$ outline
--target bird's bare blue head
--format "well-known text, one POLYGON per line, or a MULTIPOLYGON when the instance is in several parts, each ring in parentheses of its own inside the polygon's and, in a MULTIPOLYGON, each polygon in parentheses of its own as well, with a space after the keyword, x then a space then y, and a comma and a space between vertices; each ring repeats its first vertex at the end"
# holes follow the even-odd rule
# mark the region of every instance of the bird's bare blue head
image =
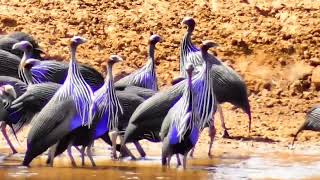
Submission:
POLYGON ((149 44, 155 45, 156 44, 159 42, 161 42, 161 37, 159 35, 155 34, 153 35, 151 35, 149 39, 149 44))
POLYGON ((192 63, 188 63, 187 65, 186 63, 186 69, 185 67, 187 74, 188 72, 188 77, 191 77, 194 70, 194 65, 192 63))
POLYGON ((111 66, 115 64, 116 63, 121 62, 124 60, 118 55, 111 55, 108 60, 108 66, 111 66))
POLYGON ((219 46, 214 42, 210 40, 205 40, 207 41, 203 41, 201 47, 202 52, 207 52, 208 50, 208 49, 219 46))
POLYGON ((194 30, 195 26, 195 20, 191 17, 186 17, 182 20, 182 24, 186 25, 188 29, 188 31, 192 32, 194 30))
POLYGON ((41 61, 37 59, 30 58, 29 60, 28 58, 24 64, 24 68, 29 69, 33 68, 32 67, 41 63, 41 61))
POLYGON ((16 97, 17 99, 17 95, 15 90, 13 86, 9 84, 5 84, 7 85, 4 85, 0 87, 0 93, 2 94, 6 94, 10 96, 15 99, 16 97))
POLYGON ((71 59, 70 63, 76 62, 76 50, 78 46, 88 41, 84 38, 79 36, 74 36, 71 40, 70 51, 71 49, 71 59))
POLYGON ((26 52, 30 52, 34 49, 33 48, 32 44, 28 41, 21 41, 19 42, 14 44, 12 48, 12 49, 16 50, 20 50, 26 53, 26 52))
POLYGON ((80 45, 88 41, 84 38, 79 36, 74 36, 71 40, 71 47, 74 47, 75 48, 80 45))

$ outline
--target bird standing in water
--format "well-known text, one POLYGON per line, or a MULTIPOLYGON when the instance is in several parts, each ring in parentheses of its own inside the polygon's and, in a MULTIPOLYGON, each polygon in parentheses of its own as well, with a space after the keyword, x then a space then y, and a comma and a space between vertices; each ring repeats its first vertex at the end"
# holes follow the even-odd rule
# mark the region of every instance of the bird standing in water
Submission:
MULTIPOLYGON (((0 128, 1 126, 1 131, 7 143, 11 149, 13 154, 17 153, 17 151, 14 147, 9 138, 7 134, 6 127, 8 123, 7 122, 7 117, 9 113, 8 109, 10 108, 12 101, 17 98, 17 95, 15 90, 13 86, 9 84, 8 84, 0 87, 0 117, 1 123, 0 128)), ((9 125, 12 129, 12 125, 10 124, 9 125)))
POLYGON ((93 128, 95 129, 95 133, 94 138, 98 138, 105 134, 106 132, 110 132, 111 136, 113 157, 115 159, 117 158, 116 153, 116 141, 118 134, 118 125, 119 115, 123 113, 123 110, 120 103, 115 90, 114 86, 112 70, 112 66, 116 63, 122 61, 121 57, 114 55, 110 57, 107 66, 107 76, 104 85, 98 90, 94 94, 93 104, 90 109, 90 114, 91 112, 90 118, 93 123, 93 128))
MULTIPOLYGON (((226 65, 216 58, 211 69, 212 73, 211 79, 213 82, 213 88, 218 102, 221 104, 225 102, 228 102, 236 106, 241 108, 244 112, 248 114, 249 120, 249 133, 251 128, 251 114, 249 102, 247 92, 247 88, 244 81, 241 78, 235 71, 226 65)), ((185 64, 188 63, 192 63, 195 67, 194 73, 198 73, 202 67, 203 61, 200 50, 192 43, 191 37, 195 27, 195 23, 194 19, 190 17, 187 17, 183 19, 182 23, 187 26, 187 31, 184 36, 181 42, 180 55, 180 79, 186 77, 185 64)), ((220 116, 222 126, 224 130, 223 137, 229 137, 229 134, 225 125, 223 113, 219 104, 218 109, 220 116)))
MULTIPOLYGON (((131 117, 127 128, 124 137, 124 143, 136 141, 143 139, 147 139, 153 142, 159 142, 161 139, 159 135, 160 130, 164 119, 170 109, 182 97, 183 91, 186 84, 183 80, 177 84, 167 90, 158 93, 148 99, 138 107, 131 117)), ((196 100, 199 112, 201 112, 200 117, 201 122, 200 123, 202 129, 206 124, 211 124, 209 118, 213 119, 213 114, 209 114, 215 112, 217 103, 216 103, 213 91, 212 89, 213 83, 210 78, 212 74, 211 68, 213 64, 214 60, 214 56, 208 54, 207 50, 216 45, 210 41, 205 41, 201 48, 202 57, 205 62, 200 72, 193 78, 193 82, 194 88, 198 95, 196 100)))
MULTIPOLYGON (((71 59, 69 65, 68 73, 63 85, 59 89, 52 98, 33 120, 31 129, 30 129, 27 140, 27 149, 23 164, 23 165, 28 166, 33 159, 45 151, 51 146, 55 144, 65 136, 82 125, 89 125, 89 115, 90 105, 92 104, 93 92, 80 73, 76 57, 76 50, 79 45, 87 42, 83 37, 76 36, 71 39, 71 59)), ((51 157, 54 157, 55 151, 50 151, 51 157)))
POLYGON ((194 69, 193 64, 186 65, 186 70, 188 74, 187 86, 185 88, 183 95, 179 101, 170 109, 162 125, 160 135, 163 142, 162 151, 162 165, 166 165, 170 166, 170 159, 173 154, 180 154, 184 155, 182 164, 184 169, 186 169, 187 156, 189 151, 194 147, 198 140, 199 136, 200 130, 198 122, 199 119, 195 104, 194 98, 195 94, 192 88, 192 73, 194 69))

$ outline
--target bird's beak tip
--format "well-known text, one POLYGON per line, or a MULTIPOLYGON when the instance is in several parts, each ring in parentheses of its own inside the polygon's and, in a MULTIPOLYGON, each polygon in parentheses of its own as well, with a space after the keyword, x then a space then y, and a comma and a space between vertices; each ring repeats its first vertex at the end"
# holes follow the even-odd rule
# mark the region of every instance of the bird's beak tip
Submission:
POLYGON ((12 47, 12 50, 14 50, 18 48, 18 44, 14 44, 12 47))
POLYGON ((41 54, 45 54, 45 52, 40 48, 36 48, 33 50, 35 50, 41 53, 41 54))

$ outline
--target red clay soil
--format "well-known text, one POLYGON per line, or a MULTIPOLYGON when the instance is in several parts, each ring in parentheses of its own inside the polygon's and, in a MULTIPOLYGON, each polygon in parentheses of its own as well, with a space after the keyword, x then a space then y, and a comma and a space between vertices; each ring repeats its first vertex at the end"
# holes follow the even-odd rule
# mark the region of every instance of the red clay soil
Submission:
MULTIPOLYGON (((116 74, 128 73, 142 66, 146 60, 146 53, 147 41, 150 35, 155 33, 160 35, 163 40, 157 47, 156 56, 159 84, 162 89, 170 85, 171 79, 177 76, 179 69, 179 43, 186 29, 180 24, 184 16, 193 16, 197 23, 193 38, 195 44, 199 45, 204 40, 213 40, 220 45, 214 51, 221 60, 235 69, 245 80, 248 86, 253 115, 252 137, 248 139, 247 117, 240 110, 236 110, 229 105, 224 105, 227 126, 231 135, 237 140, 229 140, 221 139, 221 129, 218 130, 218 145, 229 144, 237 149, 241 144, 238 140, 251 140, 260 142, 256 148, 264 148, 264 144, 269 144, 273 148, 286 147, 291 140, 294 133, 302 123, 306 112, 314 105, 319 103, 318 92, 320 81, 320 47, 320 2, 312 0, 247 0, 181 0, 139 0, 130 2, 122 0, 109 1, 105 0, 52 1, 46 0, 0 0, 0 33, 5 34, 14 31, 22 31, 32 34, 39 42, 41 47, 47 52, 46 58, 50 59, 69 60, 69 41, 72 36, 79 35, 86 37, 89 41, 79 49, 78 60, 104 72, 104 63, 110 54, 118 54, 124 57, 125 62, 116 66, 116 74)), ((299 148, 320 146, 320 133, 312 132, 304 132, 298 139, 299 148)), ((204 134, 199 142, 207 143, 208 139, 204 134)), ((221 123, 217 117, 217 127, 221 123)))

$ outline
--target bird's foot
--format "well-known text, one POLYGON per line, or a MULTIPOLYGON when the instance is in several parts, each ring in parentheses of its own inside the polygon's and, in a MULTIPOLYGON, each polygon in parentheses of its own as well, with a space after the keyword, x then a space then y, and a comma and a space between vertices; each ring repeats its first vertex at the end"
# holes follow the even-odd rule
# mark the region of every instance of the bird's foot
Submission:
POLYGON ((112 153, 111 155, 111 159, 114 160, 119 160, 119 158, 118 158, 116 153, 112 153))
POLYGON ((293 145, 288 145, 288 149, 290 150, 294 150, 295 148, 295 146, 293 145))
POLYGON ((230 136, 227 130, 224 130, 222 137, 225 138, 230 138, 230 136))
POLYGON ((145 155, 144 157, 140 157, 139 160, 148 160, 145 155))
POLYGON ((11 156, 12 155, 19 153, 18 152, 18 151, 14 149, 13 148, 11 156))
POLYGON ((92 167, 96 167, 96 166, 95 162, 92 162, 92 167))

